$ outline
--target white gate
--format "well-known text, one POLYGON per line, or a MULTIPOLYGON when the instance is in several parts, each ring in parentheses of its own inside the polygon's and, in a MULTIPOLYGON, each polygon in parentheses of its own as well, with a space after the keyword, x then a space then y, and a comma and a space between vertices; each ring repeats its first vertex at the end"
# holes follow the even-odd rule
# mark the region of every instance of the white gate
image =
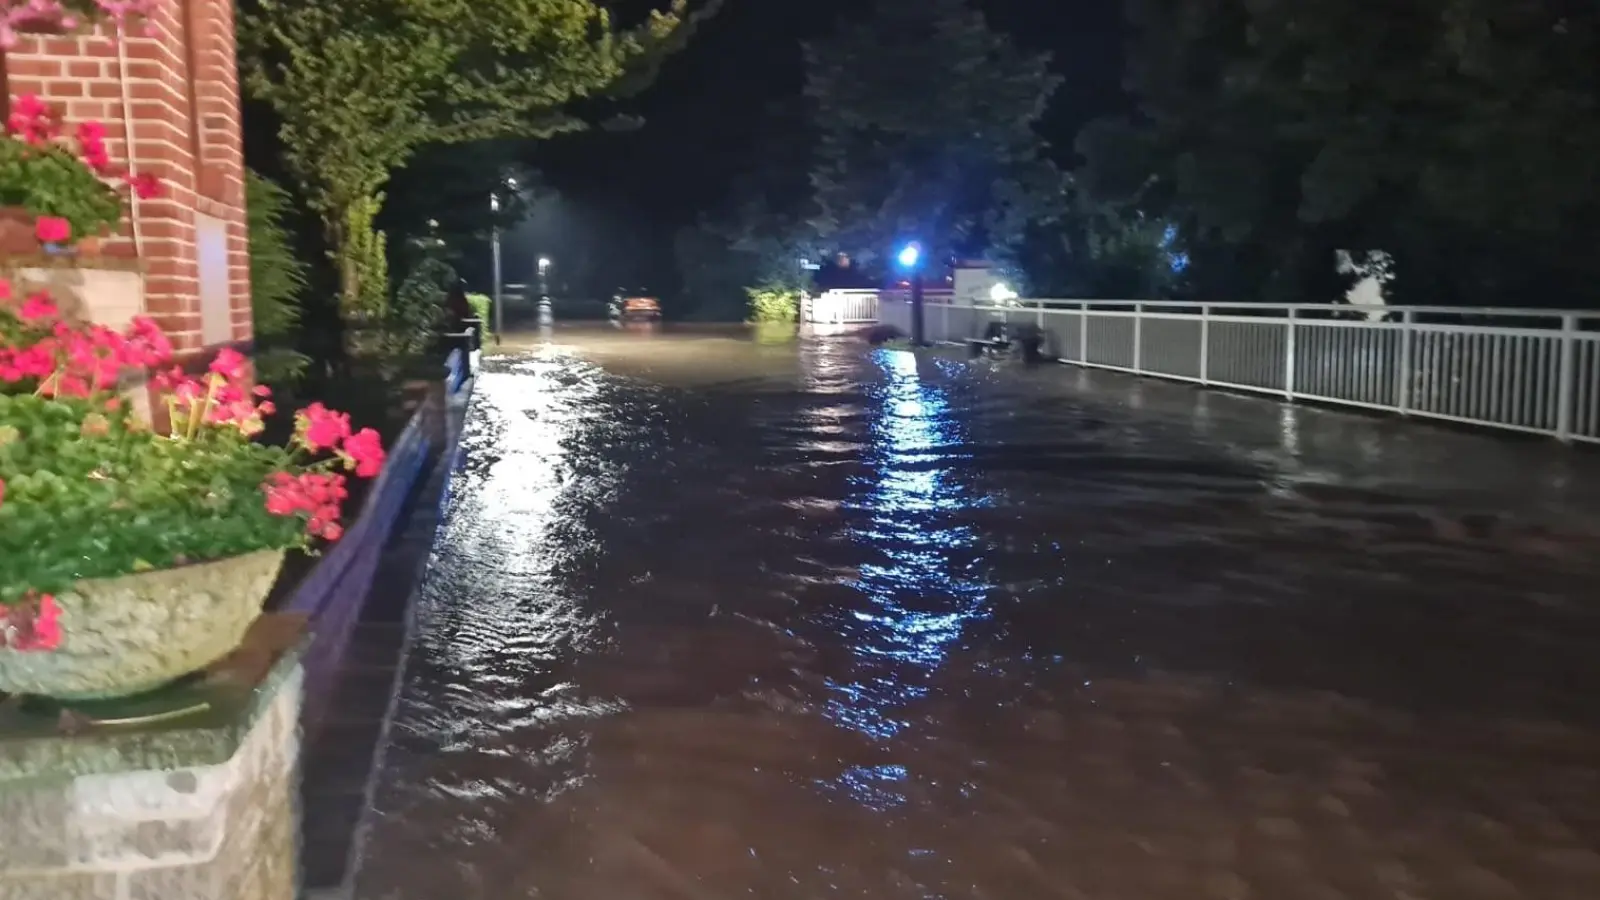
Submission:
POLYGON ((879 293, 874 290, 830 290, 810 299, 805 308, 804 321, 811 324, 868 324, 877 322, 879 314, 879 293))

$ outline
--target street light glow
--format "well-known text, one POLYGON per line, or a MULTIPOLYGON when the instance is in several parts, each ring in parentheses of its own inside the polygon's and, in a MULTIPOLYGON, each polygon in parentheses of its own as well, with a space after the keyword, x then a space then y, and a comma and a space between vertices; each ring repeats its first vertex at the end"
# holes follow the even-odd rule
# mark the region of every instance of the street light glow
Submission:
POLYGON ((552 263, 549 257, 540 257, 538 261, 538 265, 541 272, 546 271, 551 265, 552 263))
POLYGON ((907 268, 912 268, 916 266, 920 258, 920 249, 915 243, 907 245, 901 249, 897 257, 901 266, 907 268))
POLYGON ((1007 284, 1001 282, 993 285, 990 291, 990 297, 994 302, 999 303, 1017 298, 1017 293, 1010 288, 1007 284))

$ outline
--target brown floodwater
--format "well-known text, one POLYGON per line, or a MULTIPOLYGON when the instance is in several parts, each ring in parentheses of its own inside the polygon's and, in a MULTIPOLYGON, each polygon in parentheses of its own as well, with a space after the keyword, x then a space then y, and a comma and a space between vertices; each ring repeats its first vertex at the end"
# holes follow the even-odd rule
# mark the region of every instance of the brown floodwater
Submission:
POLYGON ((369 900, 648 900, 652 898, 968 898, 988 900, 1593 900, 1600 887, 1600 474, 1594 454, 1543 443, 1292 406, 1109 374, 877 349, 841 337, 765 346, 724 333, 573 330, 491 359, 476 388, 460 470, 419 601, 417 628, 357 872, 357 896, 369 900))

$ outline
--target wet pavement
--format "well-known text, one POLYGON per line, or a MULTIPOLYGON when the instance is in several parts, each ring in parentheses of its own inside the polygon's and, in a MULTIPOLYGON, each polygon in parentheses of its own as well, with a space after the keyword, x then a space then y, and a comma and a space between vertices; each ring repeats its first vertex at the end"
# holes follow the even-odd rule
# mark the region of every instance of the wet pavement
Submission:
POLYGON ((476 387, 467 454, 423 589, 416 636, 357 880, 357 897, 432 900, 864 897, 1104 900, 1591 900, 1600 886, 1600 457, 1559 446, 1306 408, 1102 373, 869 349, 845 338, 767 347, 715 335, 571 333, 491 363, 476 387))

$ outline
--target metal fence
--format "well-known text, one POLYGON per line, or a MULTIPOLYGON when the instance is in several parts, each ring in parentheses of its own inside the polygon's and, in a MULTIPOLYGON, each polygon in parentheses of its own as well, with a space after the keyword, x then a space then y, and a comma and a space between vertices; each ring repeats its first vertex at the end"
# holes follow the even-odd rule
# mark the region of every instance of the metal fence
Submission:
POLYGON ((804 301, 802 316, 804 322, 814 324, 860 324, 877 322, 879 317, 879 293, 874 290, 830 290, 804 301))
MULTIPOLYGON (((925 304, 925 330, 930 341, 957 342, 980 335, 990 320, 1038 326, 1046 333, 1046 351, 1063 362, 1236 389, 1555 436, 1563 440, 1600 442, 1600 311, 1389 307, 1376 322, 1347 306, 1296 304, 1236 305, 1118 301, 1025 300, 1001 306, 962 306, 931 297, 925 304)), ((910 312, 904 297, 885 293, 880 303, 882 321, 908 329, 910 312)))

